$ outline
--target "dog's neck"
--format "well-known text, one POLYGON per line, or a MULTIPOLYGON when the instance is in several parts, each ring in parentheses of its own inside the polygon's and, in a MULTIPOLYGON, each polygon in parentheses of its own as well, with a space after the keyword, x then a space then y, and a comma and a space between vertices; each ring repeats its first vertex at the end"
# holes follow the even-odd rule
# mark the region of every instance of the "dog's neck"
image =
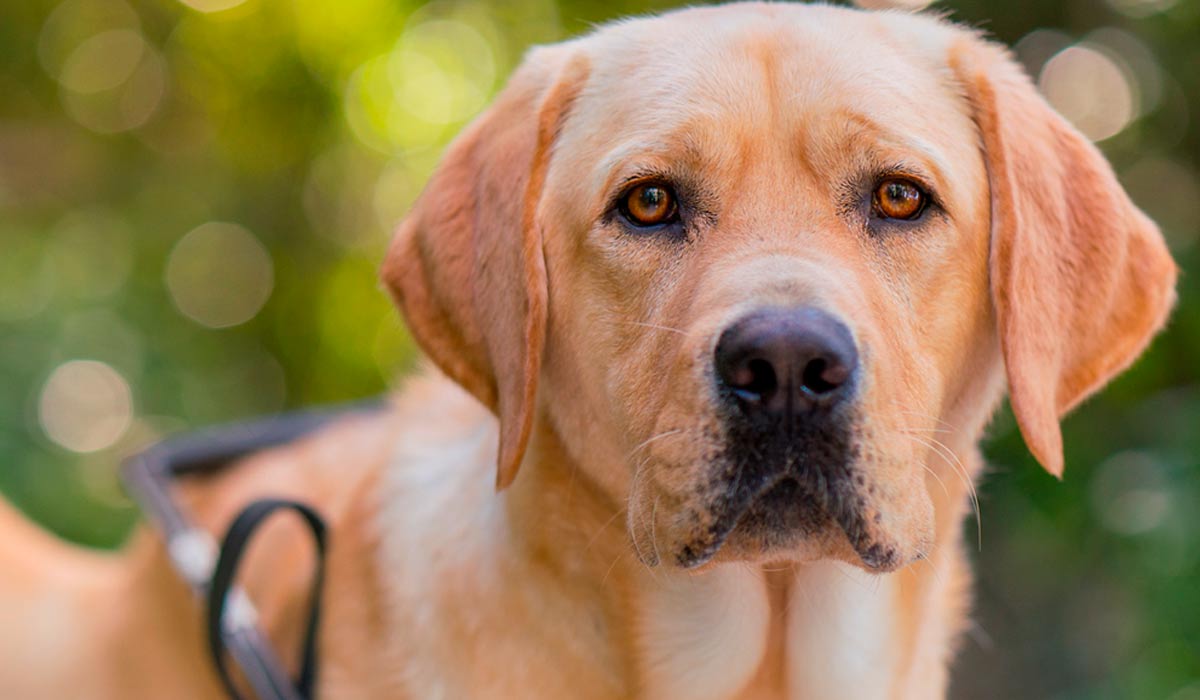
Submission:
MULTIPOLYGON (((536 430, 527 459, 514 485, 499 495, 492 490, 496 437, 495 419, 478 408, 475 420, 461 423, 452 436, 415 424, 383 491, 382 564, 398 579, 395 629, 422 629, 421 641, 394 649, 398 662, 446 648, 478 647, 478 666, 461 680, 406 678, 415 696, 504 697, 504 687, 521 696, 521 668, 538 658, 562 670, 560 696, 706 699, 884 697, 884 689, 909 688, 893 697, 932 697, 945 685, 945 660, 958 630, 950 629, 966 599, 969 579, 959 535, 968 504, 968 482, 931 451, 928 489, 937 511, 937 542, 929 557, 893 574, 877 576, 838 561, 760 566, 724 563, 695 574, 665 567, 647 568, 633 554, 620 505, 587 479, 549 430, 536 430)), ((979 462, 972 433, 943 440, 974 473, 979 462)), ((425 416, 438 414, 424 405, 425 416)))

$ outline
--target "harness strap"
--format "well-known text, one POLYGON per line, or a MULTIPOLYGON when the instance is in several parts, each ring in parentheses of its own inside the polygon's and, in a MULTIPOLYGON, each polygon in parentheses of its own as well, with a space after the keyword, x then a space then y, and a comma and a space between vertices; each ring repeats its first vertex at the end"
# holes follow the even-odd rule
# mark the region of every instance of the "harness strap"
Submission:
POLYGON ((210 653, 222 682, 233 700, 244 700, 234 683, 226 663, 226 634, 236 634, 240 629, 253 627, 255 621, 237 617, 240 609, 247 610, 246 602, 229 595, 244 549, 261 524, 272 515, 282 510, 290 510, 299 514, 313 535, 316 551, 316 568, 311 587, 310 611, 301 650, 301 664, 294 688, 278 689, 278 698, 300 697, 304 700, 312 700, 317 666, 316 634, 319 624, 325 563, 326 525, 317 512, 304 503, 281 499, 264 499, 252 502, 233 521, 224 537, 207 596, 207 625, 210 653))

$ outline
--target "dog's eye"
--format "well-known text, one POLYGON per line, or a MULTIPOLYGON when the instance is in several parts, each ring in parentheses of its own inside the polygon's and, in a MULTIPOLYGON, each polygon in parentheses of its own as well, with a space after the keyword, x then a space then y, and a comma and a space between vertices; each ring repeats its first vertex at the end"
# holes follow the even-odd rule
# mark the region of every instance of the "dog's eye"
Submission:
POLYGON ((657 226, 674 222, 678 217, 676 198, 672 190, 667 185, 656 183, 642 183, 630 189, 620 200, 620 209, 622 214, 631 224, 641 227, 657 226))
POLYGON ((872 206, 877 215, 883 218, 899 220, 913 220, 920 216, 927 204, 928 196, 919 186, 908 180, 900 178, 889 178, 880 182, 874 191, 872 206))

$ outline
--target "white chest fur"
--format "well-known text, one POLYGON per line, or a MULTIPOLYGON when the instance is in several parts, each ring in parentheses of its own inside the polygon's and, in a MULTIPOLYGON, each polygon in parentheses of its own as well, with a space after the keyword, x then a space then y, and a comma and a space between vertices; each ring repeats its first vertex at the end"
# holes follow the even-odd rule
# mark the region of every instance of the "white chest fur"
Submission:
POLYGON ((894 668, 894 616, 897 579, 895 575, 872 575, 839 562, 825 561, 802 567, 797 573, 787 614, 787 646, 786 653, 790 694, 796 700, 835 700, 845 698, 868 700, 887 697, 894 668))
POLYGON ((646 660, 641 670, 645 697, 662 699, 723 700, 734 695, 755 673, 765 653, 771 612, 766 589, 761 573, 749 567, 726 565, 699 575, 669 574, 649 580, 650 594, 645 598, 639 628, 640 657, 646 660))
POLYGON ((781 657, 788 699, 797 700, 875 699, 887 697, 895 661, 893 643, 895 577, 869 575, 856 568, 835 562, 820 562, 798 568, 785 609, 772 610, 762 572, 748 567, 728 564, 700 575, 667 575, 653 579, 639 628, 644 697, 657 699, 726 700, 737 697, 764 663, 772 616, 783 616, 785 650, 781 657))

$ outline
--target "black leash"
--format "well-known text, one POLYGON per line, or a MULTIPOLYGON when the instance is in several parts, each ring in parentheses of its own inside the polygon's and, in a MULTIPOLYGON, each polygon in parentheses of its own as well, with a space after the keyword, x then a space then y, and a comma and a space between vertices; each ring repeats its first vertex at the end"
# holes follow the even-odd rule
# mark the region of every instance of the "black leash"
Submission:
POLYGON ((174 480, 186 476, 201 476, 217 472, 239 458, 259 450, 295 440, 336 419, 381 409, 383 402, 371 401, 320 411, 296 412, 184 435, 157 444, 126 461, 122 476, 127 489, 151 522, 161 530, 172 565, 206 607, 206 624, 210 652, 220 680, 233 700, 243 700, 227 660, 231 660, 257 700, 314 700, 318 663, 316 641, 320 620, 327 528, 319 514, 305 503, 271 498, 251 502, 231 523, 219 549, 209 533, 195 526, 173 496, 174 480), (316 569, 312 579, 310 609, 302 644, 299 676, 290 679, 257 623, 257 613, 251 601, 234 580, 245 549, 260 525, 277 512, 295 511, 310 529, 316 547, 316 569))
POLYGON ((207 600, 207 624, 209 647, 214 663, 229 695, 236 700, 242 700, 226 664, 227 647, 223 628, 253 623, 252 619, 242 620, 236 610, 234 615, 226 618, 227 604, 236 599, 230 593, 244 549, 260 525, 277 512, 290 510, 299 514, 312 532, 316 548, 316 569, 311 586, 310 611, 302 644, 300 670, 293 687, 297 695, 305 700, 312 700, 317 664, 316 634, 319 625, 324 574, 324 559, 326 544, 326 525, 320 516, 306 504, 282 499, 264 499, 253 502, 240 513, 230 526, 224 538, 209 588, 207 600))

